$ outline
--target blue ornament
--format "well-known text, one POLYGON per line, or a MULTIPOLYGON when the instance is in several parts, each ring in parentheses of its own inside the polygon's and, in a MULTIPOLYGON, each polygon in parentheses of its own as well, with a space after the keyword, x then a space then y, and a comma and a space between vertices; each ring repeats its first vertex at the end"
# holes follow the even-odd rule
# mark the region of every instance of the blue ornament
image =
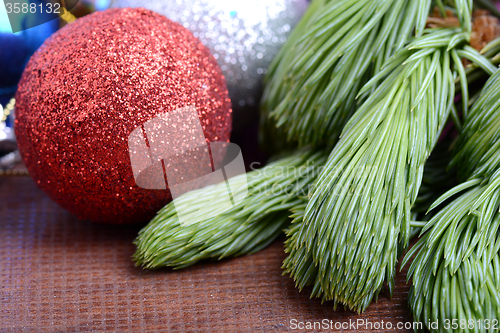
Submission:
MULTIPOLYGON (((13 22, 13 24, 19 24, 22 30, 14 34, 8 21, 6 12, 0 13, 2 17, 2 23, 0 27, 0 103, 4 106, 15 93, 17 85, 26 64, 31 56, 42 44, 47 38, 59 28, 58 18, 57 14, 36 11, 36 13, 28 13, 18 22, 13 22)), ((38 0, 30 0, 29 4, 34 3, 40 9, 40 4, 45 5, 45 2, 38 0)), ((3 5, 0 11, 5 11, 3 5)))

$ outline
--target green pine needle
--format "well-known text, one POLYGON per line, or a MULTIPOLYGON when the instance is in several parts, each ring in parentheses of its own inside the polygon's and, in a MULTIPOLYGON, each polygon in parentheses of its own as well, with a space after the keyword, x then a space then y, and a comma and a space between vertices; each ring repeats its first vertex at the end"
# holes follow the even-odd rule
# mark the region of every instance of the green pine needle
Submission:
POLYGON ((233 257, 256 252, 264 248, 279 236, 289 223, 289 209, 301 201, 300 196, 307 196, 311 184, 326 160, 325 153, 302 149, 294 154, 276 161, 261 169, 231 178, 232 189, 237 183, 242 189, 248 180, 248 195, 242 202, 237 204, 227 211, 220 211, 225 198, 222 194, 228 190, 225 183, 190 192, 177 199, 175 203, 191 210, 191 217, 202 207, 197 216, 187 223, 181 224, 178 220, 174 203, 167 204, 158 214, 139 234, 135 242, 137 248, 134 258, 137 264, 146 268, 173 267, 178 269, 189 266, 203 259, 233 257), (206 218, 209 213, 215 217, 206 218))

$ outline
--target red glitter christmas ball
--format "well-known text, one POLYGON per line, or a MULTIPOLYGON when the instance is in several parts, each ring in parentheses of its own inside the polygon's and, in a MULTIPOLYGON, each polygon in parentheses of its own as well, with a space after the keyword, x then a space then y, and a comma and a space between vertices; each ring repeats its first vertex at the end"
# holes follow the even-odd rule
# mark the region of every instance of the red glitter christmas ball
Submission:
POLYGON ((47 40, 29 61, 20 81, 16 97, 16 116, 15 131, 23 160, 37 185, 62 206, 82 219, 106 223, 134 223, 148 220, 171 199, 169 190, 150 190, 138 187, 135 183, 128 146, 128 138, 132 131, 160 114, 188 106, 195 105, 207 143, 217 141, 229 142, 231 127, 231 105, 221 71, 212 55, 188 30, 160 15, 145 9, 113 9, 83 17, 64 27, 47 40))

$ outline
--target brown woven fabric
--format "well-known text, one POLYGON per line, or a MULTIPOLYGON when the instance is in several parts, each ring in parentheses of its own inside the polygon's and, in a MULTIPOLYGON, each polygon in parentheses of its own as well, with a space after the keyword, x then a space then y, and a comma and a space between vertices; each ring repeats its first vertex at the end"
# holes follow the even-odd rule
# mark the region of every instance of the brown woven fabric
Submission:
MULTIPOLYGON (((66 332, 85 331, 161 331, 226 332, 289 331, 291 318, 300 321, 320 321, 326 318, 335 322, 364 319, 374 322, 411 322, 406 299, 408 291, 403 273, 398 275, 397 287, 391 303, 384 294, 362 316, 346 311, 333 311, 331 303, 320 304, 318 299, 309 299, 309 289, 299 293, 289 276, 281 276, 281 263, 285 256, 281 239, 268 248, 254 255, 218 262, 203 263, 181 271, 162 270, 146 271, 135 267, 130 258, 134 250, 132 242, 141 226, 118 226, 98 225, 80 221, 58 206, 39 190, 28 177, 0 177, 0 331, 66 332)), ((381 330, 360 329, 356 332, 372 332, 381 330)), ((394 332, 405 331, 394 328, 394 332)), ((345 332, 355 332, 348 328, 345 332)))

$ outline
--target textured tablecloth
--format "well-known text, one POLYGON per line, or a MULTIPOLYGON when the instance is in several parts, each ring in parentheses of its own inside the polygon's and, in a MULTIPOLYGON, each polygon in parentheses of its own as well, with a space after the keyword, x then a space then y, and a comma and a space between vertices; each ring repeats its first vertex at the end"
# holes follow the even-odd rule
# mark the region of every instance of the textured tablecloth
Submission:
MULTIPOLYGON (((299 322, 329 320, 336 322, 364 319, 372 323, 412 321, 407 306, 407 288, 404 274, 398 274, 397 286, 391 303, 384 294, 361 315, 346 311, 333 311, 331 301, 321 305, 319 299, 309 299, 310 288, 299 293, 289 276, 282 276, 281 263, 285 257, 282 238, 266 249, 254 255, 216 262, 206 262, 181 271, 164 270, 148 271, 135 267, 131 259, 134 249, 132 242, 141 226, 116 226, 98 225, 78 220, 56 204, 37 188, 29 177, 0 177, 0 332, 18 332, 22 331, 45 332, 106 331, 162 331, 225 332, 291 331, 290 321, 295 319, 299 322)), ((360 329, 356 332, 372 332, 381 330, 360 329)), ((348 328, 345 332, 355 332, 348 328)))

